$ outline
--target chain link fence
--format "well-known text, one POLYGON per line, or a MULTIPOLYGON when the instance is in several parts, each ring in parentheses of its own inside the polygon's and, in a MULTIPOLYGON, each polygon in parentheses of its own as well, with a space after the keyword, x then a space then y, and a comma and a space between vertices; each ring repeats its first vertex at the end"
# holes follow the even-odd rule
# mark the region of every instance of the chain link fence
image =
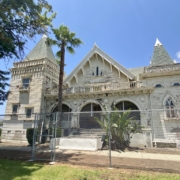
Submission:
POLYGON ((75 164, 117 167, 123 164, 130 167, 134 163, 134 167, 141 166, 144 162, 144 166, 155 167, 159 162, 163 167, 168 161, 167 166, 169 169, 168 163, 172 162, 172 166, 180 167, 180 109, 166 109, 160 109, 141 111, 137 110, 119 111, 107 111, 79 112, 58 113, 58 112, 47 114, 32 114, 28 121, 24 114, 15 116, 13 115, 5 115, 3 125, 1 138, 3 142, 19 141, 26 142, 26 129, 34 129, 30 140, 32 143, 31 160, 46 160, 52 162, 66 162, 75 164))

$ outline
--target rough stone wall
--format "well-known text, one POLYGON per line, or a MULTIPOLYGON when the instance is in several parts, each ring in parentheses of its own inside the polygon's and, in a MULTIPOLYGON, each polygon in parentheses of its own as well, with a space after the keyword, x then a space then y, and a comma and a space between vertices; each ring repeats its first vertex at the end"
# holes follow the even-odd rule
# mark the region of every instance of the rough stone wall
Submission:
POLYGON ((173 133, 171 131, 173 128, 180 127, 180 122, 176 119, 168 121, 165 118, 166 111, 165 110, 163 111, 162 109, 165 109, 165 102, 168 97, 172 97, 175 107, 176 108, 180 108, 180 86, 173 86, 173 84, 180 81, 180 76, 178 75, 174 75, 172 76, 154 77, 145 79, 148 86, 156 86, 156 84, 160 84, 163 86, 158 88, 154 88, 153 92, 151 94, 151 108, 154 109, 153 112, 153 120, 154 138, 157 139, 176 140, 180 139, 178 135, 180 132, 173 133))

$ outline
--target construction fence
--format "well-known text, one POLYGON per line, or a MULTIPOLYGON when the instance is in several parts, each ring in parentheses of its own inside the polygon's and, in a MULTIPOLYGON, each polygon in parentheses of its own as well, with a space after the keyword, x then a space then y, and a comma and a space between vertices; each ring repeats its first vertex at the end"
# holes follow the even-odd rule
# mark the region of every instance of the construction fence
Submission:
POLYGON ((5 115, 2 130, 1 141, 5 143, 7 142, 16 141, 27 142, 27 130, 29 134, 28 142, 32 145, 30 158, 32 161, 39 160, 45 160, 51 162, 64 162, 76 164, 115 167, 120 165, 131 166, 135 167, 144 165, 146 167, 165 166, 167 161, 167 168, 180 168, 180 109, 169 108, 167 109, 158 109, 142 111, 137 110, 117 111, 113 111, 71 112, 67 112, 59 113, 57 112, 45 114, 31 114, 28 118, 26 114, 19 114, 5 115), (172 162, 172 166, 168 165, 172 162), (141 162, 140 165, 136 163, 141 162))

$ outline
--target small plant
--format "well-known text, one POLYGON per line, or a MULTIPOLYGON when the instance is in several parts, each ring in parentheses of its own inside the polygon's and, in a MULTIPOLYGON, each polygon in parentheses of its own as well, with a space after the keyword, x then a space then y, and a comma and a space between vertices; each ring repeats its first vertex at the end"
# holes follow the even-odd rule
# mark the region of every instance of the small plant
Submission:
POLYGON ((130 110, 129 110, 125 112, 119 112, 119 110, 115 107, 114 107, 112 112, 108 115, 108 113, 103 115, 103 122, 101 119, 95 118, 100 125, 104 130, 106 132, 106 136, 105 140, 106 144, 108 141, 109 133, 109 129, 110 127, 111 137, 111 141, 112 149, 119 149, 124 150, 125 148, 129 148, 130 140, 131 139, 133 134, 138 133, 142 133, 142 130, 143 126, 139 125, 138 124, 138 123, 134 121, 130 114, 130 110), (108 123, 108 119, 109 117, 109 121, 108 123))
POLYGON ((28 128, 26 131, 26 137, 29 144, 30 145, 32 146, 33 142, 33 138, 34 128, 28 128))
POLYGON ((53 137, 54 139, 55 135, 55 130, 56 132, 56 137, 61 137, 62 130, 61 127, 55 127, 54 132, 52 127, 51 129, 50 127, 50 135, 54 136, 53 137))

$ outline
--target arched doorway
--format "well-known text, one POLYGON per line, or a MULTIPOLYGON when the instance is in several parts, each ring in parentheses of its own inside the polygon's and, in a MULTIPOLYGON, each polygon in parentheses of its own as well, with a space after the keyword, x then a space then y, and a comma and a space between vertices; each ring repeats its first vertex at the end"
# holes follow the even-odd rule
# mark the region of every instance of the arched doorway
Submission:
POLYGON ((96 129, 101 128, 99 124, 96 120, 95 117, 99 119, 101 118, 100 111, 102 111, 102 110, 99 104, 92 103, 88 103, 90 104, 86 104, 82 109, 79 117, 79 122, 80 128, 89 129, 96 129))
POLYGON ((138 107, 133 103, 129 101, 122 101, 118 103, 114 106, 119 110, 121 111, 125 111, 129 110, 131 111, 129 115, 129 118, 138 122, 139 125, 140 123, 140 119, 141 121, 140 116, 140 112, 138 107))
POLYGON ((51 120, 53 120, 53 117, 57 118, 55 117, 59 118, 55 120, 57 120, 57 126, 61 127, 62 129, 62 135, 64 136, 68 136, 71 128, 71 117, 72 119, 71 109, 68 105, 64 104, 62 104, 62 114, 60 116, 56 116, 55 112, 58 112, 58 106, 56 106, 53 110, 52 108, 51 120), (59 120, 60 118, 60 122, 59 120))
MULTIPOLYGON (((62 112, 67 112, 65 113, 70 112, 71 112, 71 108, 65 104, 62 104, 62 112)), ((52 113, 57 112, 58 112, 58 106, 56 106, 52 111, 52 113)))

